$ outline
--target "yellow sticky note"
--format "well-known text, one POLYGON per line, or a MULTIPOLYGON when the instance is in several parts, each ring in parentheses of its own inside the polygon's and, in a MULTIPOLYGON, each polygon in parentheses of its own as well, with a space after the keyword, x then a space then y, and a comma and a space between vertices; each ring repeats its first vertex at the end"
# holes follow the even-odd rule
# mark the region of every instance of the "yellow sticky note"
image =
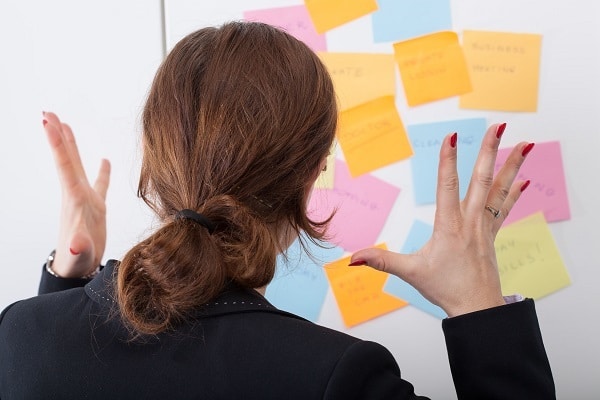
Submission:
POLYGON ((433 101, 467 93, 472 89, 464 54, 456 33, 449 31, 444 31, 400 42, 394 44, 395 58, 399 68, 408 104, 414 106, 433 101))
POLYGON ((395 95, 395 73, 394 58, 392 54, 354 53, 335 53, 321 52, 319 56, 328 69, 334 83, 336 94, 339 100, 339 107, 341 111, 354 107, 382 96, 395 95))
POLYGON ((560 289, 570 284, 570 279, 555 243, 551 232, 544 218, 543 213, 539 212, 502 228, 498 233, 495 245, 503 293, 507 295, 518 293, 526 297, 537 299, 560 289))
POLYGON ((510 111, 527 111, 532 112, 537 111, 541 42, 541 35, 476 31, 463 31, 463 46, 473 86, 473 92, 460 96, 460 108, 510 111))
POLYGON ((354 177, 367 173, 379 168, 407 158, 413 155, 413 151, 405 129, 395 106, 394 96, 385 96, 342 112, 339 119, 338 140, 351 174, 354 177))
POLYGON ((317 32, 323 33, 331 29, 373 12, 378 9, 376 0, 305 0, 305 5, 310 15, 317 32))
POLYGON ((314 187, 320 189, 333 189, 334 185, 335 160, 335 154, 333 150, 327 157, 326 162, 326 166, 325 170, 321 172, 315 183, 314 187))
MULTIPOLYGON (((349 267, 350 256, 329 264, 324 267, 343 320, 347 327, 351 327, 400 308, 405 306, 409 303, 383 292, 383 286, 388 278, 388 274, 371 268, 367 266, 349 267)), ((376 247, 387 249, 384 243, 376 247)))

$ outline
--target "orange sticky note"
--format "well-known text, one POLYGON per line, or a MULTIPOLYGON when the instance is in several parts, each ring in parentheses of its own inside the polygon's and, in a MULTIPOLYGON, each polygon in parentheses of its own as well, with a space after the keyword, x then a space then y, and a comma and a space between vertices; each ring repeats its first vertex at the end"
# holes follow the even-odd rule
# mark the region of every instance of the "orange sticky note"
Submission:
POLYGON ((413 150, 408 139, 406 131, 395 106, 394 96, 385 96, 342 112, 340 116, 337 137, 352 176, 356 177, 382 167, 407 158, 413 155, 413 150))
POLYGON ((305 0, 305 5, 309 13, 318 33, 323 33, 331 29, 373 12, 378 9, 376 0, 305 0))
POLYGON ((408 104, 414 106, 433 101, 463 94, 470 92, 472 88, 463 50, 459 44, 457 33, 449 31, 444 31, 400 42, 394 44, 395 58, 399 68, 408 104))
POLYGON ((392 54, 354 53, 335 53, 321 52, 319 56, 328 69, 334 83, 336 94, 339 100, 339 107, 341 111, 354 107, 382 96, 395 95, 395 73, 394 58, 392 54))
MULTIPOLYGON (((367 266, 349 267, 350 257, 346 257, 335 262, 327 264, 324 268, 343 319, 346 326, 351 327, 403 307, 409 303, 383 292, 383 286, 388 278, 388 274, 371 268, 367 266)), ((376 247, 387 249, 384 243, 376 247)))
POLYGON ((533 112, 537 110, 541 44, 541 35, 477 31, 464 31, 463 36, 463 46, 473 86, 473 91, 460 97, 460 108, 508 111, 520 111, 533 112))

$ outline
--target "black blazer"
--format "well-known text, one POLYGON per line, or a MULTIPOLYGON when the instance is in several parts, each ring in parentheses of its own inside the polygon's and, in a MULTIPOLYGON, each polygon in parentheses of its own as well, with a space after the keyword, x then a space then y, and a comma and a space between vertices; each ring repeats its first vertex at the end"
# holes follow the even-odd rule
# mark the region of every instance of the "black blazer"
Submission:
MULTIPOLYGON (((166 333, 138 342, 131 342, 115 311, 113 288, 114 262, 110 262, 92 282, 74 279, 58 279, 44 272, 40 292, 57 291, 15 303, 4 310, 0 317, 0 399, 364 399, 425 399, 415 395, 411 384, 403 379, 392 355, 382 346, 316 325, 297 316, 277 309, 255 291, 231 286, 218 298, 204 306, 190 323, 171 333, 166 333), (86 283, 85 287, 60 290, 86 283)), ((553 379, 540 334, 533 301, 524 301, 449 319, 442 321, 455 386, 460 399, 550 399, 555 397, 553 379)))

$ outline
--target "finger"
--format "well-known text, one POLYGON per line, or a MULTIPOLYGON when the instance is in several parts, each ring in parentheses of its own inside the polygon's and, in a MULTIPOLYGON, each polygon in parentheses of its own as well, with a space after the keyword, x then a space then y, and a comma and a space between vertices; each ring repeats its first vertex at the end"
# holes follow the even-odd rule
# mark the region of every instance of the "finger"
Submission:
POLYGON ((530 180, 522 181, 524 180, 520 180, 513 183, 509 191, 508 195, 501 208, 500 208, 503 218, 499 218, 494 222, 493 231, 494 235, 498 232, 506 218, 524 191, 526 190, 530 183, 530 180))
POLYGON ((440 149, 440 157, 438 169, 438 177, 436 197, 436 209, 435 222, 436 226, 443 226, 448 221, 457 221, 460 216, 460 209, 459 180, 457 170, 457 153, 458 133, 453 133, 446 137, 440 149))
POLYGON ((76 142, 73 132, 69 125, 65 123, 61 123, 62 133, 64 142, 66 147, 69 152, 75 171, 79 176, 81 180, 87 181, 87 177, 85 173, 76 142))
POLYGON ((110 163, 107 159, 102 159, 101 164, 98 175, 94 184, 94 189, 101 197, 105 201, 108 188, 110 181, 110 174, 111 168, 110 163))
POLYGON ((526 157, 533 148, 534 143, 522 142, 515 146, 500 169, 494 180, 493 184, 486 201, 486 205, 496 210, 500 210, 500 215, 506 216, 512 207, 512 204, 509 208, 505 203, 510 193, 511 187, 526 157))
POLYGON ((56 119, 54 123, 47 117, 44 121, 44 127, 48 142, 50 145, 59 177, 65 189, 68 189, 76 185, 80 182, 76 169, 71 159, 70 154, 65 144, 64 139, 59 129, 56 124, 56 119))
POLYGON ((468 213, 477 213, 474 215, 481 215, 480 212, 485 206, 486 201, 494 179, 494 169, 499 143, 505 128, 507 124, 498 124, 490 126, 483 138, 481 148, 477 158, 466 195, 464 199, 465 207, 468 213))
POLYGON ((366 265, 377 270, 392 274, 412 284, 415 279, 415 273, 418 269, 418 258, 421 256, 401 254, 377 248, 369 248, 358 251, 352 255, 350 265, 356 266, 361 265, 366 265))

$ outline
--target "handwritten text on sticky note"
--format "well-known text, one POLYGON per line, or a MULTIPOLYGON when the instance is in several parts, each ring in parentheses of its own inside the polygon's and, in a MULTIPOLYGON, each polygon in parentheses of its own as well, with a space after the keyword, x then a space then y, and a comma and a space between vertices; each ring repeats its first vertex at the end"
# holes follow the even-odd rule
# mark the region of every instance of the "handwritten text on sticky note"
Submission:
POLYGON ((532 112, 537 110, 541 44, 541 35, 477 31, 466 30, 463 34, 463 44, 473 86, 473 91, 460 97, 460 108, 510 111, 527 111, 532 112))
POLYGON ((552 235, 542 213, 537 213, 532 215, 500 229, 496 238, 495 245, 502 288, 504 295, 517 293, 527 297, 538 299, 570 284, 570 279, 552 235))
POLYGON ((338 245, 347 251, 354 251, 371 246, 376 242, 380 234, 399 193, 400 189, 371 175, 367 174, 356 178, 352 178, 345 163, 337 159, 335 170, 334 190, 314 189, 308 207, 308 211, 311 218, 317 220, 323 220, 331 215, 332 211, 338 208, 329 226, 328 232, 331 237, 331 243, 338 245))
MULTIPOLYGON (((364 266, 360 267, 349 267, 350 256, 329 264, 325 268, 333 293, 345 324, 350 327, 364 322, 403 307, 408 304, 402 300, 383 292, 383 286, 389 274, 364 266)), ((385 245, 378 246, 385 249, 385 245)))
MULTIPOLYGON (((543 211, 546 221, 551 222, 570 219, 570 210, 563 167, 560 142, 556 141, 537 143, 521 167, 517 176, 516 180, 530 180, 531 182, 527 190, 523 193, 506 218, 504 225, 508 224, 539 211, 543 211)), ((506 160, 512 148, 503 148, 498 151, 495 168, 497 172, 506 160)))
POLYGON ((423 36, 405 41, 394 43, 395 58, 399 68, 408 104, 414 106, 437 100, 467 93, 471 91, 471 83, 463 51, 458 41, 456 32, 446 31, 423 36))
POLYGON ((339 127, 337 137, 352 176, 356 177, 410 157, 413 153, 407 134, 396 108, 393 96, 386 96, 347 110, 340 114, 339 127))
POLYGON ((394 95, 395 91, 395 67, 393 55, 389 54, 363 53, 330 53, 323 52, 318 54, 331 75, 339 101, 339 106, 342 111, 383 96, 394 95))

